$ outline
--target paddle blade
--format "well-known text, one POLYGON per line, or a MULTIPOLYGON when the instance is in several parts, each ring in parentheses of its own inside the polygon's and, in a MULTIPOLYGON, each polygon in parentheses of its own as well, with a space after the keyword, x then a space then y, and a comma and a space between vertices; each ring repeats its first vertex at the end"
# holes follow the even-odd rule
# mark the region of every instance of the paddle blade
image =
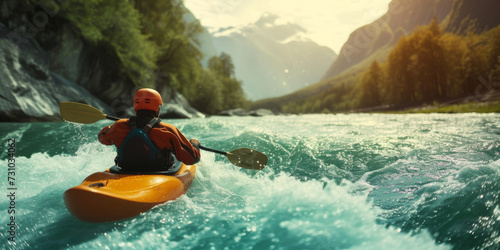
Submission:
POLYGON ((86 104, 71 102, 61 102, 60 105, 60 112, 64 120, 72 122, 79 123, 87 124, 94 123, 102 119, 106 119, 106 114, 95 108, 86 104))
POLYGON ((249 169, 258 170, 263 169, 266 165, 268 161, 268 157, 264 154, 258 151, 252 149, 246 148, 240 148, 226 153, 227 158, 235 165, 241 167, 249 169))

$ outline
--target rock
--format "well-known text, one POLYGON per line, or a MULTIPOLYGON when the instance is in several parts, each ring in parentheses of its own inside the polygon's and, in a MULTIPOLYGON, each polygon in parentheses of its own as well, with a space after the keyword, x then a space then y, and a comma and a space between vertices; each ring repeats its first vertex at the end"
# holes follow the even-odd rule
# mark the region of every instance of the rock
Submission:
POLYGON ((1 83, 0 88, 0 121, 48 121, 61 120, 59 109, 59 103, 65 101, 75 101, 84 102, 95 106, 110 114, 114 114, 109 106, 96 98, 83 88, 75 84, 56 74, 50 72, 47 53, 42 50, 35 41, 31 40, 26 43, 17 43, 9 39, 7 35, 12 32, 2 24, 0 24, 0 79, 1 83))
MULTIPOLYGON (((206 116, 190 106, 190 105, 183 95, 176 91, 165 87, 160 87, 156 89, 162 97, 164 102, 163 106, 160 110, 160 118, 169 119, 179 119, 202 118, 206 116)), ((111 106, 116 112, 120 117, 129 117, 135 115, 133 108, 132 100, 136 90, 134 89, 130 94, 122 96, 121 98, 114 101, 111 106)))
POLYGON ((165 95, 161 95, 165 103, 161 110, 160 117, 163 118, 181 119, 192 118, 203 118, 206 116, 195 109, 191 107, 187 100, 181 94, 176 91, 170 90, 171 94, 167 97, 169 97, 167 100, 165 95))
POLYGON ((244 109, 238 108, 240 109, 236 109, 226 110, 221 112, 216 115, 221 116, 254 116, 259 117, 264 116, 275 115, 271 110, 267 109, 260 109, 248 111, 242 110, 244 109))
POLYGON ((92 106, 98 109, 107 114, 112 115, 117 114, 112 110, 110 106, 106 104, 91 94, 83 87, 72 82, 60 76, 55 73, 50 73, 51 76, 55 84, 59 91, 55 93, 58 101, 58 103, 65 101, 78 102, 87 104, 92 106))
POLYGON ((264 116, 268 116, 275 115, 271 110, 267 109, 256 109, 258 110, 253 110, 249 112, 249 115, 252 116, 259 116, 257 117, 264 116))
POLYGON ((50 71, 54 72, 70 81, 82 86, 90 93, 111 106, 116 105, 117 101, 124 97, 127 98, 133 93, 136 87, 133 83, 124 77, 120 70, 120 60, 113 48, 104 43, 92 44, 84 41, 79 35, 75 33, 75 29, 64 23, 48 27, 40 38, 42 47, 46 49, 50 66, 50 71))
POLYGON ((218 112, 218 116, 248 116, 249 114, 248 112, 240 108, 236 109, 234 109, 223 111, 219 113, 218 112))

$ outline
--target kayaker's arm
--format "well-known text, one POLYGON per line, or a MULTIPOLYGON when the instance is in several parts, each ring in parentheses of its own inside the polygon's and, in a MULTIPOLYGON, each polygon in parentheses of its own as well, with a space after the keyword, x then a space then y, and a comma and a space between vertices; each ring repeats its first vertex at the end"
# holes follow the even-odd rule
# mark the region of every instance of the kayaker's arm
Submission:
MULTIPOLYGON (((191 165, 199 162, 201 157, 200 151, 199 148, 199 141, 195 139, 193 139, 192 139, 188 141, 182 133, 176 129, 178 133, 177 134, 180 144, 180 148, 182 148, 183 149, 176 148, 176 157, 178 153, 179 154, 184 155, 180 157, 184 159, 184 162, 182 159, 181 161, 188 165, 191 165), (194 144, 193 141, 194 140, 194 144)), ((179 161, 179 156, 178 159, 179 161)))
POLYGON ((175 127, 169 124, 161 123, 162 127, 153 129, 150 132, 150 136, 157 146, 157 147, 161 149, 165 147, 170 150, 173 150, 177 159, 178 160, 188 165, 192 165, 200 161, 200 154, 199 149, 192 145, 190 141, 175 127))
POLYGON ((111 145, 115 144, 117 148, 118 147, 119 147, 125 138, 126 136, 130 131, 130 129, 127 124, 128 120, 129 119, 120 119, 120 120, 114 123, 113 125, 104 127, 100 132, 98 135, 98 139, 102 144, 107 145, 111 145))
POLYGON ((111 126, 107 126, 103 128, 98 135, 98 141, 105 145, 112 145, 111 140, 107 140, 106 135, 106 134, 111 128, 111 126))

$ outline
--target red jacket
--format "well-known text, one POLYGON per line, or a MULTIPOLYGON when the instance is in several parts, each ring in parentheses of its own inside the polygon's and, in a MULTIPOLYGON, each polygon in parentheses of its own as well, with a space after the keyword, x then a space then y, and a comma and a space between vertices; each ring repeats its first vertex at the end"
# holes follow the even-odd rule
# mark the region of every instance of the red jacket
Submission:
MULTIPOLYGON (((200 161, 200 153, 175 126, 167 123, 161 122, 158 127, 152 128, 149 132, 149 137, 158 148, 160 151, 164 148, 174 152, 176 159, 190 166, 200 161)), ((118 149, 124 141, 131 129, 128 123, 128 119, 120 119, 111 126, 104 127, 99 134, 98 138, 101 143, 106 145, 110 145, 114 144, 118 149)))

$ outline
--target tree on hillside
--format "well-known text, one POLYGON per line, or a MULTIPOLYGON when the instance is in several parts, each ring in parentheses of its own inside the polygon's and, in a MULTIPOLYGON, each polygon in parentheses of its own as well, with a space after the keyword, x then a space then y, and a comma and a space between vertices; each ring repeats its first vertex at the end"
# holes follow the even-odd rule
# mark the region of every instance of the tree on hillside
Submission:
POLYGON ((468 73, 465 79, 464 89, 464 93, 469 94, 474 94, 480 82, 477 78, 482 77, 487 78, 489 74, 491 67, 489 64, 491 57, 489 56, 490 51, 488 48, 488 43, 483 36, 478 35, 470 33, 468 35, 462 38, 469 51, 467 54, 468 66, 468 73))
POLYGON ((141 33, 141 22, 139 13, 130 2, 126 1, 116 0, 102 1, 104 0, 75 0, 66 2, 60 5, 62 17, 68 20, 77 28, 84 39, 91 43, 98 44, 109 44, 115 51, 122 63, 122 73, 127 76, 137 85, 151 81, 151 68, 154 68, 156 57, 154 44, 147 40, 147 36, 141 33))
POLYGON ((388 74, 387 83, 382 88, 385 97, 384 100, 391 104, 401 104, 414 103, 416 99, 415 98, 416 77, 414 73, 411 69, 412 58, 411 58, 414 47, 413 43, 406 37, 402 37, 388 56, 388 74))
POLYGON ((218 82, 220 82, 223 101, 221 106, 221 110, 232 109, 239 107, 243 107, 247 105, 247 100, 242 89, 242 83, 234 77, 234 65, 230 56, 225 53, 221 53, 220 57, 214 56, 209 59, 208 66, 210 71, 211 71, 217 76, 218 82))
POLYGON ((374 61, 368 70, 364 75, 361 81, 361 96, 360 105, 363 107, 367 107, 380 105, 381 101, 380 100, 381 96, 380 95, 380 87, 384 79, 383 72, 378 62, 374 61))
POLYGON ((414 44, 414 49, 412 52, 412 64, 411 69, 414 71, 417 82, 416 87, 416 99, 421 102, 425 102, 438 100, 446 96, 446 80, 444 51, 441 44, 441 39, 442 33, 436 18, 434 18, 429 26, 420 28, 408 38, 414 44))
POLYGON ((209 69, 217 73, 217 74, 225 76, 231 78, 229 77, 234 77, 234 65, 230 56, 231 55, 229 55, 225 53, 223 51, 219 57, 214 56, 209 60, 208 65, 209 69))
POLYGON ((464 38, 460 36, 451 33, 447 33, 442 36, 441 40, 446 58, 446 64, 445 68, 447 73, 446 81, 447 81, 446 85, 448 97, 457 97, 465 94, 466 79, 470 73, 471 64, 470 55, 471 52, 464 42, 464 38))
POLYGON ((228 77, 234 77, 234 65, 230 56, 231 55, 225 54, 227 53, 222 52, 220 56, 218 57, 215 56, 211 58, 210 59, 208 63, 208 68, 213 71, 220 75, 228 77))
POLYGON ((201 70, 201 76, 196 83, 196 88, 193 89, 192 102, 192 106, 204 113, 215 114, 223 110, 239 108, 244 108, 248 105, 248 101, 245 96, 242 89, 241 84, 234 76, 234 65, 231 58, 228 54, 222 53, 219 57, 215 56, 209 59, 208 66, 210 68, 201 70))
POLYGON ((141 13, 142 31, 157 47, 158 59, 155 66, 168 75, 166 84, 178 90, 182 93, 189 99, 195 84, 198 80, 202 68, 200 61, 203 55, 196 46, 197 42, 197 35, 202 31, 202 27, 198 22, 186 23, 183 18, 186 10, 183 6, 183 2, 178 0, 166 0, 162 1, 150 0, 135 0, 135 7, 141 13))
POLYGON ((191 103, 193 107, 202 112, 210 114, 215 114, 222 110, 223 101, 222 90, 222 86, 218 80, 216 75, 213 71, 207 70, 203 70, 199 81, 196 90, 193 95, 193 100, 191 103))
POLYGON ((488 43, 491 44, 490 55, 490 64, 492 69, 491 74, 493 78, 495 78, 495 82, 500 82, 500 25, 488 32, 488 43))

